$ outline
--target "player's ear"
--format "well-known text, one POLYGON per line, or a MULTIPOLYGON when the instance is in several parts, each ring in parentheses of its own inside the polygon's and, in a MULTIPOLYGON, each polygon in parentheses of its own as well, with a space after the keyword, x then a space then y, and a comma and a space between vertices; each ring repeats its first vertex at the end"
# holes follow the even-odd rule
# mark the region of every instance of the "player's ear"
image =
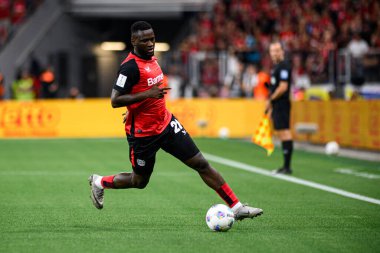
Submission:
POLYGON ((132 34, 131 39, 131 44, 134 46, 136 46, 138 37, 137 36, 136 34, 132 34))

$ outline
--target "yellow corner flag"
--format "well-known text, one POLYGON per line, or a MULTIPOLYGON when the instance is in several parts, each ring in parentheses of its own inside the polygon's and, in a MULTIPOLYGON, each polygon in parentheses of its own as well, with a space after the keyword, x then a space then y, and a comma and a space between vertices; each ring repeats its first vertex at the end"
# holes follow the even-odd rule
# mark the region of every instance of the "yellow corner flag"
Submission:
POLYGON ((267 155, 270 156, 274 150, 274 146, 272 138, 272 132, 268 115, 265 114, 261 120, 258 128, 255 132, 252 137, 252 142, 253 142, 267 150, 267 155))

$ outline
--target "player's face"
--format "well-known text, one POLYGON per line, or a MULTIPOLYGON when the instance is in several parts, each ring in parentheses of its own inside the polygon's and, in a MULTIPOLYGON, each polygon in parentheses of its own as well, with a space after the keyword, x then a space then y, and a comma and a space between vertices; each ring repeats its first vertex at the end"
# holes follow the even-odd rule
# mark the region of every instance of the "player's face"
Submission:
POLYGON ((150 29, 149 30, 139 31, 133 36, 132 41, 135 51, 139 54, 143 56, 147 56, 150 57, 154 55, 155 40, 155 36, 153 31, 154 30, 150 29))
POLYGON ((276 63, 277 63, 283 60, 284 58, 284 52, 280 43, 273 43, 272 45, 271 43, 269 50, 270 56, 273 62, 276 63))

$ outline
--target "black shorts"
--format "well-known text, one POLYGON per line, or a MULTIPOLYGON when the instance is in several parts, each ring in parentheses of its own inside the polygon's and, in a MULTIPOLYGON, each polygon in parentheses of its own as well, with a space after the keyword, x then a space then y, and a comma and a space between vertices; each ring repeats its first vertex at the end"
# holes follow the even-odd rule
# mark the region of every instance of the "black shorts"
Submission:
POLYGON ((273 109, 272 113, 272 117, 275 130, 279 130, 290 129, 290 114, 291 104, 289 100, 282 100, 280 101, 276 101, 276 102, 272 104, 273 109))
POLYGON ((157 151, 161 148, 183 162, 195 156, 199 151, 199 150, 188 133, 180 123, 173 115, 170 122, 163 132, 158 135, 145 137, 134 137, 127 134, 127 138, 129 145, 129 153, 132 166, 135 173, 141 175, 150 175, 153 170, 157 151))

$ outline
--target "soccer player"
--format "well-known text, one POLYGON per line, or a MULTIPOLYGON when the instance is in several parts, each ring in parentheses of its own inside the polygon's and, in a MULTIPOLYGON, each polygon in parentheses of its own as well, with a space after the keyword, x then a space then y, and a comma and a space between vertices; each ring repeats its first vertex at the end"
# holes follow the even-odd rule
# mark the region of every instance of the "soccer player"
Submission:
POLYGON ((291 74, 291 67, 289 63, 285 61, 284 54, 284 50, 280 42, 276 41, 270 44, 269 49, 270 56, 274 64, 274 65, 271 71, 271 78, 269 86, 270 94, 269 99, 267 102, 266 111, 272 118, 275 130, 282 143, 282 147, 284 159, 284 163, 282 167, 274 171, 275 173, 284 174, 291 174, 292 170, 290 166, 293 148, 293 144, 292 135, 290 129, 290 113, 291 105, 289 96, 290 92, 291 74))
POLYGON ((94 206, 99 209, 103 209, 104 195, 104 189, 118 189, 135 188, 142 189, 146 187, 154 168, 156 153, 160 148, 169 153, 199 173, 202 179, 206 184, 217 192, 233 211, 237 220, 255 217, 264 213, 262 209, 248 206, 241 203, 232 190, 219 173, 208 162, 203 156, 185 129, 172 113, 167 110, 164 97, 169 88, 161 88, 163 73, 154 56, 155 34, 150 24, 143 21, 137 21, 131 27, 131 39, 133 50, 122 63, 119 70, 117 80, 113 87, 111 98, 112 108, 127 106, 128 112, 125 124, 125 129, 129 146, 129 156, 133 171, 109 176, 101 176, 94 174, 89 177, 89 181, 91 188, 91 196, 94 206))

